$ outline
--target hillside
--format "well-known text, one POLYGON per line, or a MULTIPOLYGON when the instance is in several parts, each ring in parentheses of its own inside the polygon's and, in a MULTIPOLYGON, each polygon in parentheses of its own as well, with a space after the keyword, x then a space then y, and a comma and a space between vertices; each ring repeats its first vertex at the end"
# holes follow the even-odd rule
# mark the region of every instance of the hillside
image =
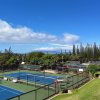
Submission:
POLYGON ((79 90, 75 90, 73 94, 69 95, 68 94, 60 95, 56 97, 53 99, 51 100, 100 100, 100 79, 95 79, 93 80, 84 86, 80 89, 79 90))

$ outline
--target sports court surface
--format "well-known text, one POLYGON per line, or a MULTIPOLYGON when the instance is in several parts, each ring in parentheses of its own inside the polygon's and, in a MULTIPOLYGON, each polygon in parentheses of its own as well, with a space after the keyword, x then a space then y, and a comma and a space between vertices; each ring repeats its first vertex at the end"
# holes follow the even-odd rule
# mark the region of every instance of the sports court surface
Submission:
POLYGON ((33 74, 34 73, 24 72, 14 72, 16 73, 5 74, 6 77, 17 78, 15 79, 22 80, 30 82, 36 82, 40 84, 50 84, 55 82, 55 80, 60 78, 62 77, 56 76, 52 76, 45 74, 40 74, 42 73, 38 74, 40 73, 36 74, 35 73, 33 74))
POLYGON ((42 73, 35 73, 29 72, 19 71, 21 72, 16 72, 4 73, 3 75, 4 79, 6 76, 7 80, 3 80, 1 81, 0 90, 0 100, 19 100, 20 97, 20 100, 42 100, 49 97, 50 96, 54 95, 56 91, 55 90, 55 85, 54 83, 56 79, 63 78, 60 76, 50 75, 42 73), (18 82, 15 83, 12 81, 16 79, 18 79, 18 82), (21 92, 22 91, 24 92, 21 92))
POLYGON ((87 76, 85 73, 81 74, 81 73, 77 75, 69 75, 65 76, 67 77, 65 80, 63 76, 57 74, 56 76, 55 74, 53 75, 42 72, 38 72, 38 73, 36 72, 23 70, 21 71, 17 71, 7 72, 6 74, 6 72, 2 74, 3 78, 7 78, 7 80, 2 80, 0 86, 0 100, 20 100, 18 99, 23 100, 43 100, 49 98, 49 97, 54 95, 58 92, 60 91, 58 90, 64 90, 62 89, 67 88, 71 89, 76 86, 78 86, 77 81, 79 81, 79 84, 83 82, 84 81, 80 81, 87 76), (64 79, 65 81, 60 83, 59 85, 55 84, 55 80, 58 79, 64 79), (13 82, 13 80, 16 80, 17 78, 18 82, 13 82), (74 87, 73 85, 74 83, 74 87), (24 92, 21 92, 22 91, 24 92))
POLYGON ((17 96, 21 94, 23 94, 23 92, 10 88, 6 86, 0 85, 0 100, 8 100, 10 98, 17 96))

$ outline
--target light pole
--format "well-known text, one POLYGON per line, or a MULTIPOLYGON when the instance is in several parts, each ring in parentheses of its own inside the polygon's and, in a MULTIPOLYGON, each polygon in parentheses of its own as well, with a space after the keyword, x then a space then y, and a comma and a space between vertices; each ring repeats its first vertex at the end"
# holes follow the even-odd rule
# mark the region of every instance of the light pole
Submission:
POLYGON ((44 65, 44 78, 45 76, 45 69, 46 69, 44 65))
POLYGON ((62 57, 62 64, 63 62, 63 55, 62 57))

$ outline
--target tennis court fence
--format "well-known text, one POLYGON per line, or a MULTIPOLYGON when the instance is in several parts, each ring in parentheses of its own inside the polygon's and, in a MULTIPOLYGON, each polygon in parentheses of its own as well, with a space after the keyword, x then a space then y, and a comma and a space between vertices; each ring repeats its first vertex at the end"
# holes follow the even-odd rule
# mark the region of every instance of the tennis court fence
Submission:
POLYGON ((55 83, 57 82, 55 82, 51 84, 46 85, 39 87, 36 89, 22 94, 12 98, 8 99, 9 100, 46 100, 52 96, 58 93, 60 92, 58 91, 63 91, 63 92, 67 90, 71 90, 77 88, 78 88, 82 85, 86 83, 86 82, 90 80, 88 72, 83 72, 81 73, 67 77, 66 80, 58 84, 55 83))
POLYGON ((54 95, 58 93, 59 91, 58 87, 54 85, 56 84, 55 83, 51 83, 53 84, 50 84, 40 87, 36 89, 22 94, 12 98, 7 99, 9 100, 45 100, 54 95))
POLYGON ((62 82, 60 85, 60 89, 64 91, 65 90, 70 90, 78 88, 90 80, 90 78, 88 72, 84 71, 84 72, 79 73, 75 75, 73 75, 71 76, 66 78, 66 81, 62 82))

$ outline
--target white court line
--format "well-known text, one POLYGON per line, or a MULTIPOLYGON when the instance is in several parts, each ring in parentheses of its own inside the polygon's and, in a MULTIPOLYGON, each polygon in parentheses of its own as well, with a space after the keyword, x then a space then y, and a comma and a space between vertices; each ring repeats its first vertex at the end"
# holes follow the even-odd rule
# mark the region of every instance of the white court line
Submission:
POLYGON ((0 88, 4 90, 4 91, 8 91, 15 94, 19 95, 19 93, 14 92, 7 89, 5 89, 1 87, 0 88))
MULTIPOLYGON (((60 77, 53 78, 55 77, 50 76, 46 76, 42 75, 42 76, 34 74, 29 73, 28 75, 28 73, 22 74, 20 72, 20 77, 21 75, 26 77, 27 76, 31 76, 35 77, 33 76, 41 77, 49 79, 54 79, 55 80, 59 78, 60 77)), ((15 77, 11 76, 9 76, 13 78, 15 77)), ((14 73, 13 72, 13 74, 14 74, 14 73)))
POLYGON ((42 76, 30 74, 27 74, 27 76, 31 76, 35 77, 33 76, 41 77, 49 79, 58 79, 56 78, 46 76, 42 76))

